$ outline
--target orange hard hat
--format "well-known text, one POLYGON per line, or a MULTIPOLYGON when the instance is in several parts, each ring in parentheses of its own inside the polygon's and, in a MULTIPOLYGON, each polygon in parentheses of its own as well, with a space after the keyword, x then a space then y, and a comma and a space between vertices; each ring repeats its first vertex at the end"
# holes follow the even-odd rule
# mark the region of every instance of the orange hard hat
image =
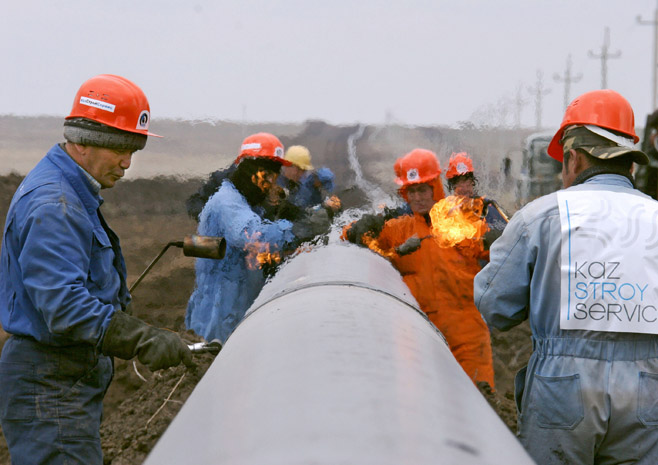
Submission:
POLYGON ((561 126, 551 141, 547 150, 548 154, 558 161, 563 162, 563 149, 560 141, 566 128, 573 125, 591 125, 610 130, 629 136, 636 143, 640 140, 635 131, 634 114, 630 103, 618 93, 609 89, 602 89, 585 93, 573 100, 566 109, 561 126))
POLYGON ((283 145, 277 137, 269 133, 262 132, 251 135, 244 139, 242 143, 239 156, 235 160, 236 165, 244 158, 263 158, 275 161, 285 166, 289 166, 293 163, 284 159, 284 149, 283 145))
POLYGON ((162 137, 148 131, 150 120, 150 107, 146 96, 138 86, 126 78, 109 74, 103 74, 91 78, 83 83, 76 94, 71 112, 65 119, 83 118, 91 120, 113 128, 146 136, 162 137))
POLYGON ((462 152, 458 153, 453 153, 450 158, 447 171, 446 172, 446 178, 449 179, 458 176, 473 172, 473 167, 472 160, 466 152, 462 152))
POLYGON ((435 153, 429 150, 417 148, 413 150, 397 160, 394 165, 396 177, 395 182, 404 187, 414 184, 426 183, 435 179, 439 176, 441 172, 440 165, 435 153))

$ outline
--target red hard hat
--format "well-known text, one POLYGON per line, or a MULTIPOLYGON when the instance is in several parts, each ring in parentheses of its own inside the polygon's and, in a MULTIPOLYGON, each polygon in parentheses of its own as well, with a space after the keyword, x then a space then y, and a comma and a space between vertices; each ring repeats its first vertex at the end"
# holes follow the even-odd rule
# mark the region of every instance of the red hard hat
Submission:
POLYGON ((66 118, 68 120, 74 118, 85 118, 118 129, 147 136, 162 137, 148 131, 150 120, 150 107, 146 96, 138 86, 129 80, 119 76, 107 74, 103 74, 94 77, 83 83, 76 95, 71 112, 66 118))
POLYGON ((574 99, 567 108, 560 128, 551 141, 547 150, 548 154, 558 161, 563 162, 563 149, 560 141, 567 126, 574 125, 592 125, 618 132, 633 138, 634 143, 638 143, 639 139, 635 132, 634 114, 630 103, 618 93, 609 89, 603 89, 588 92, 574 99))
POLYGON ((441 171, 439 162, 434 152, 423 149, 415 149, 397 160, 394 165, 396 176, 395 182, 401 186, 398 193, 408 202, 407 189, 411 185, 424 183, 431 185, 433 192, 433 197, 436 202, 445 197, 442 182, 440 178, 441 171))
POLYGON ((269 133, 262 132, 251 135, 244 139, 242 143, 239 156, 234 160, 237 165, 243 158, 263 158, 272 160, 280 163, 285 166, 289 166, 293 163, 284 159, 284 149, 283 145, 277 137, 269 133))
POLYGON ((414 184, 426 183, 437 178, 441 172, 440 165, 435 153, 429 150, 417 148, 413 150, 397 160, 394 166, 396 177, 395 182, 404 187, 414 184))
POLYGON ((446 172, 446 178, 449 179, 458 176, 473 172, 473 167, 472 160, 466 152, 462 152, 458 153, 453 153, 450 158, 448 168, 446 172))

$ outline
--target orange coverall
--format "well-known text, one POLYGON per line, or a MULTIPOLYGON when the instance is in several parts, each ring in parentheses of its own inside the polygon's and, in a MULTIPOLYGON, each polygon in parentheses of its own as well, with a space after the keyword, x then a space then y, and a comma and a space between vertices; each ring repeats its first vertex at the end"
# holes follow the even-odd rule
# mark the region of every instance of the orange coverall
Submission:
MULTIPOLYGON (((420 249, 408 255, 400 256, 394 253, 389 258, 401 274, 405 282, 423 310, 445 337, 453 354, 469 377, 475 382, 486 381, 494 389, 494 375, 490 335, 487 325, 474 304, 473 291, 473 278, 481 270, 477 259, 486 256, 480 240, 466 240, 451 248, 441 248, 432 237, 422 241, 420 249)), ((420 238, 430 235, 430 227, 424 216, 417 214, 390 219, 384 226, 375 244, 384 251, 391 251, 415 234, 420 238)))

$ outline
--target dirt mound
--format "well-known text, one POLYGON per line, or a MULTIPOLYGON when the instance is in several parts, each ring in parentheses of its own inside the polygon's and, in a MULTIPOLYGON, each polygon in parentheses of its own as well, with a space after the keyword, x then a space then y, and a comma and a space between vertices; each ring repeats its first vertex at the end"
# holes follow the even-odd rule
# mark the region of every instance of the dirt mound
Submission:
MULTIPOLYGON (((153 374, 137 363, 137 370, 146 381, 141 379, 131 362, 116 360, 115 376, 104 403, 104 420, 101 431, 105 463, 117 465, 141 463, 180 408, 212 361, 213 355, 203 354, 196 357, 198 368, 193 371, 178 367, 153 374)), ((125 255, 129 274, 129 284, 134 281, 168 242, 181 239, 186 235, 196 232, 196 223, 185 213, 184 200, 198 188, 200 181, 182 181, 166 178, 124 181, 111 190, 102 192, 106 200, 103 209, 109 224, 119 235, 125 255)), ((177 331, 190 342, 200 340, 194 333, 184 331, 184 317, 187 301, 194 287, 194 259, 183 256, 180 249, 171 248, 133 292, 135 314, 149 323, 177 331)), ((496 375, 496 392, 481 391, 510 428, 514 430, 516 413, 512 397, 514 372, 524 364, 530 352, 529 330, 524 325, 506 333, 492 333, 496 375)), ((0 219, 3 223, 10 200, 21 178, 17 176, 0 177, 0 219)), ((0 436, 0 464, 10 463, 4 438, 0 436)), ((3 332, 0 331, 0 345, 4 343, 3 332)))

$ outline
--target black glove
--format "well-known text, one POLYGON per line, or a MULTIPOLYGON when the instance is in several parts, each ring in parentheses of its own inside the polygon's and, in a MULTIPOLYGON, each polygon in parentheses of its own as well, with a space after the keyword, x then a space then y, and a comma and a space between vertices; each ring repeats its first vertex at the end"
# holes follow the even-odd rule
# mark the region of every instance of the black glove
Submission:
POLYGON ((420 248, 422 240, 418 236, 414 235, 409 238, 402 244, 395 248, 396 253, 401 256, 407 255, 416 251, 420 248))
POLYGON ((303 242, 309 241, 320 235, 327 233, 331 226, 331 220, 327 211, 325 208, 320 207, 307 209, 307 213, 304 218, 293 223, 292 233, 293 233, 300 243, 303 242))
POLYGON ((347 240, 352 243, 363 245, 362 238, 364 234, 369 233, 373 237, 377 237, 381 231, 385 222, 385 217, 381 215, 367 214, 364 215, 352 225, 346 234, 347 240))
POLYGON ((287 200, 283 200, 277 208, 276 211, 275 220, 282 219, 288 220, 293 222, 301 218, 304 214, 304 210, 298 206, 292 203, 287 200))
POLYGON ((127 360, 137 356, 140 362, 153 371, 179 365, 182 361, 187 367, 194 367, 191 352, 187 346, 176 333, 148 325, 141 320, 122 311, 116 311, 111 320, 102 342, 101 351, 105 355, 127 360))

